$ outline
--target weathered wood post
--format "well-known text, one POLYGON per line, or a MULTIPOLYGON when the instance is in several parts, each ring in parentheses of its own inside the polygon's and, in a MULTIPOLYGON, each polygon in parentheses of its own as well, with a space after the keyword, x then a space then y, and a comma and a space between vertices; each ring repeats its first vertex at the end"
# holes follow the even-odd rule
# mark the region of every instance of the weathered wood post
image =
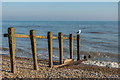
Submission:
POLYGON ((70 59, 73 59, 73 34, 70 34, 69 37, 69 42, 70 54, 70 59))
POLYGON ((52 32, 48 32, 47 36, 48 40, 48 47, 49 59, 49 67, 53 67, 52 54, 52 32))
POLYGON ((37 59, 36 46, 36 41, 35 30, 30 30, 30 34, 31 44, 32 53, 33 59, 33 64, 34 70, 38 70, 37 59))
POLYGON ((78 34, 77 37, 77 60, 80 60, 80 34, 78 34))
POLYGON ((59 56, 60 64, 63 64, 63 33, 61 32, 58 33, 59 45, 59 56))
POLYGON ((13 27, 9 27, 11 28, 8 28, 8 33, 9 47, 10 57, 11 67, 11 71, 12 73, 16 73, 16 68, 15 55, 15 29, 13 27))

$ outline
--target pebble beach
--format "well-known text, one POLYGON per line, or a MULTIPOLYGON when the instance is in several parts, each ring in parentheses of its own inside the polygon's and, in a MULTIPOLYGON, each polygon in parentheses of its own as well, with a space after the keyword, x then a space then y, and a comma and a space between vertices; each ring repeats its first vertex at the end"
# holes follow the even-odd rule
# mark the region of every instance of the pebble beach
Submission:
MULTIPOLYGON (((75 63, 68 65, 56 68, 53 67, 53 68, 48 67, 49 63, 48 65, 48 60, 42 60, 38 59, 38 64, 39 70, 33 70, 33 60, 30 58, 26 58, 16 57, 16 68, 17 72, 14 74, 10 72, 10 57, 6 55, 2 55, 2 77, 3 79, 8 78, 114 78, 118 79, 120 78, 119 75, 119 68, 114 68, 102 67, 94 65, 83 64, 82 62, 76 63, 75 63)), ((55 65, 60 63, 56 61, 53 61, 54 66, 55 65)))

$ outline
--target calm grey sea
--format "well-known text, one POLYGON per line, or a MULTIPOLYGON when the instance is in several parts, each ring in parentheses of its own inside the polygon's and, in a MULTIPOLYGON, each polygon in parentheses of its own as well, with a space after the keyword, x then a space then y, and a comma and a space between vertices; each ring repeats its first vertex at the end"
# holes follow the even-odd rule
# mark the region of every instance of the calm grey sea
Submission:
MULTIPOLYGON (((76 32, 80 29, 82 30, 81 37, 81 54, 89 54, 93 55, 94 58, 93 59, 117 61, 118 47, 118 22, 116 21, 3 21, 2 26, 2 34, 7 33, 8 26, 9 27, 14 27, 15 29, 15 33, 18 34, 24 34, 28 35, 30 34, 29 31, 33 29, 36 31, 36 35, 47 36, 47 32, 50 31, 54 32, 53 33, 53 36, 57 36, 58 34, 58 32, 63 32, 63 34, 65 37, 69 37, 69 34, 73 34, 75 38, 76 36, 76 32)), ((16 56, 29 57, 31 57, 31 48, 30 39, 28 38, 16 38, 16 56)), ((48 52, 47 50, 48 46, 47 39, 37 39, 37 52, 38 58, 41 58, 48 59, 48 52)), ((58 40, 53 40, 53 59, 59 60, 58 41, 58 40)), ((65 39, 63 44, 64 46, 64 59, 69 58, 69 41, 65 39)), ((2 37, 2 47, 7 49, 3 50, 4 54, 8 54, 8 38, 4 37, 2 37)), ((77 43, 78 42, 74 41, 74 59, 76 59, 76 51, 77 43)))

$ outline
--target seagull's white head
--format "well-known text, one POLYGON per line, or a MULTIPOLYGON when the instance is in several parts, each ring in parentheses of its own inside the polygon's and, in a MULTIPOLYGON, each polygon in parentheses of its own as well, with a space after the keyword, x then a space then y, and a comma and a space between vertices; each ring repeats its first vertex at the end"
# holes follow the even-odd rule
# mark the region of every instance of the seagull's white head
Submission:
POLYGON ((80 30, 76 33, 79 34, 81 33, 81 30, 80 30))
POLYGON ((79 33, 81 33, 81 30, 79 30, 79 33))

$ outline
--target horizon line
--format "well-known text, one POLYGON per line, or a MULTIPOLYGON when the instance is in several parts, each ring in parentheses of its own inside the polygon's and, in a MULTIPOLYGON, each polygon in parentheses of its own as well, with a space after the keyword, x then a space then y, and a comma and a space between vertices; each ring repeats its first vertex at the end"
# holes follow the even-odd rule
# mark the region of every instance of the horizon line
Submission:
POLYGON ((118 20, 1 20, 4 21, 120 21, 118 20))

